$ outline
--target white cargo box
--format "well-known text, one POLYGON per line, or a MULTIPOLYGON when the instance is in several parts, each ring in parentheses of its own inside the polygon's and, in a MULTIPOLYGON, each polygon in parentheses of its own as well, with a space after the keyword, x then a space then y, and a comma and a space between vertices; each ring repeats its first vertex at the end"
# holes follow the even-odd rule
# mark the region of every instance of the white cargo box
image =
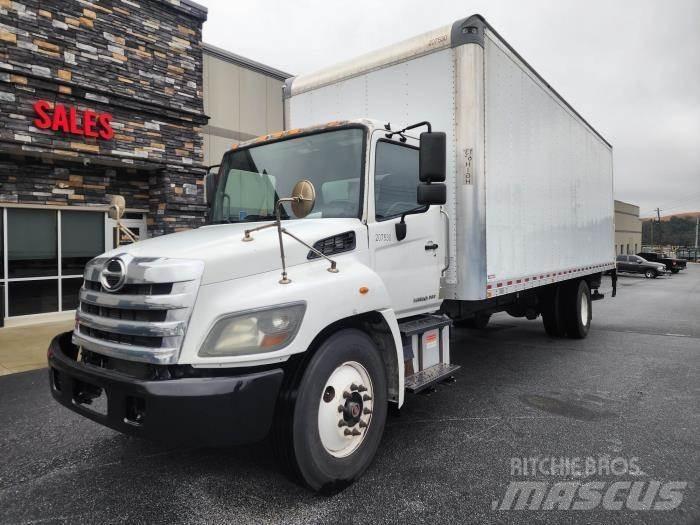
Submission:
POLYGON ((446 131, 448 144, 448 200, 445 209, 450 218, 449 266, 443 284, 445 299, 480 300, 578 276, 614 269, 612 146, 530 67, 478 14, 442 28, 319 72, 288 80, 285 86, 285 127, 302 127, 334 120, 367 117, 391 122, 393 130, 425 119, 431 122, 434 130, 446 131))

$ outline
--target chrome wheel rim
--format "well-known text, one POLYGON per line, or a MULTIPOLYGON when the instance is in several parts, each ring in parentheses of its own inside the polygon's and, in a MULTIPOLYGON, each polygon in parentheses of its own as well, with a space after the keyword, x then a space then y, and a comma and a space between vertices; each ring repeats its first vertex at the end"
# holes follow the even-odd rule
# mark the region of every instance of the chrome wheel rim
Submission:
POLYGON ((581 322, 584 327, 588 325, 589 307, 588 300, 585 293, 581 295, 581 306, 580 310, 581 314, 581 322))
POLYGON ((318 427, 320 439, 325 450, 334 457, 346 457, 356 451, 364 441, 371 424, 373 405, 373 386, 369 374, 363 365, 354 361, 348 361, 337 367, 330 375, 321 393, 318 415, 318 427))

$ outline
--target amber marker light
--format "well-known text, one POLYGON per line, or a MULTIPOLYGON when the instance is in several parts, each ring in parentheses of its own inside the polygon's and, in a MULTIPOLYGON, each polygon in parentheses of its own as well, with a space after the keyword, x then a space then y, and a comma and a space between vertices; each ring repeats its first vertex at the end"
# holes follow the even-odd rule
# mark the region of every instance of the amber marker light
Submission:
POLYGON ((359 293, 363 295, 367 294, 369 292, 369 288, 365 286, 359 288, 359 293))

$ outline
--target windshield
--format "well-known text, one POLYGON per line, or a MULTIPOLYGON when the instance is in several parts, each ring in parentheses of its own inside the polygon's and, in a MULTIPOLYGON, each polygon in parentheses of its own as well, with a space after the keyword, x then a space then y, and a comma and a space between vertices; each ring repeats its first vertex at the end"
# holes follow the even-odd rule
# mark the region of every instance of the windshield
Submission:
MULTIPOLYGON (((361 184, 363 165, 364 130, 359 127, 317 133, 229 152, 224 157, 219 173, 217 188, 212 205, 210 219, 212 223, 266 220, 274 218, 277 199, 290 197, 294 184, 303 179, 311 180, 316 190, 316 203, 314 209, 306 218, 329 218, 360 217, 361 203, 361 184)), ((295 218, 289 203, 284 203, 281 215, 283 219, 295 218)))

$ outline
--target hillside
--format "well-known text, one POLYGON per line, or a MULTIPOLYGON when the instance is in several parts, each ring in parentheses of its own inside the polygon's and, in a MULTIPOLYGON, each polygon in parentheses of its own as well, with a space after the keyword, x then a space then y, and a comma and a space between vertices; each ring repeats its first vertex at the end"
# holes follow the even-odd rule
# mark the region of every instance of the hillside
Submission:
MULTIPOLYGON (((661 217, 661 223, 653 222, 653 237, 654 244, 681 246, 693 246, 695 242, 696 222, 696 217, 700 216, 700 212, 693 212, 661 217)), ((651 244, 651 239, 652 219, 643 219, 642 228, 642 244, 651 244)))

